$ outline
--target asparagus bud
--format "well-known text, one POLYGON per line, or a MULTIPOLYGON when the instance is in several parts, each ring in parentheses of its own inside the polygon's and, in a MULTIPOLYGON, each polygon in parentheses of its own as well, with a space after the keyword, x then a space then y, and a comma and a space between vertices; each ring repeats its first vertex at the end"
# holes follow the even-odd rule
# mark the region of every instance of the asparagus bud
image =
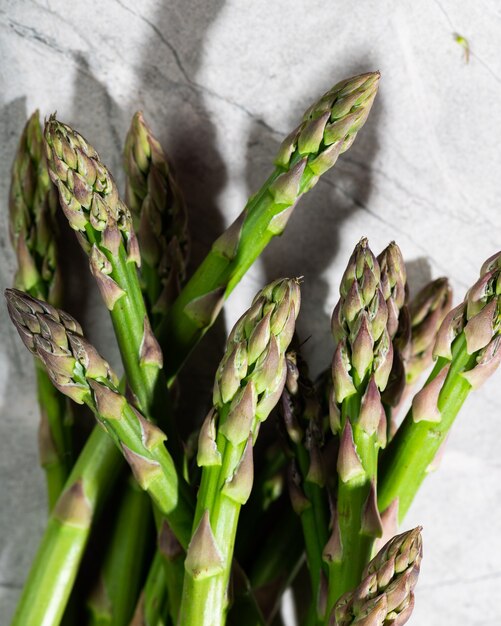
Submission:
POLYGON ((405 265, 401 251, 395 242, 391 242, 378 257, 378 261, 381 269, 381 290, 388 307, 388 320, 387 325, 390 336, 393 340, 397 331, 400 311, 405 303, 407 298, 407 277, 405 265))
MULTIPOLYGON (((346 399, 359 392, 363 393, 368 382, 372 379, 380 391, 386 387, 391 369, 393 358, 393 349, 388 326, 388 305, 382 291, 383 285, 391 299, 393 293, 385 264, 384 284, 381 281, 381 270, 378 262, 368 246, 367 239, 363 238, 357 245, 351 257, 341 282, 340 288, 341 298, 334 310, 332 318, 332 332, 338 343, 332 364, 333 392, 334 396, 331 405, 333 411, 335 403, 341 403, 346 399)), ((336 416, 331 416, 331 423, 338 423, 336 416)), ((400 286, 394 290, 395 294, 404 289, 400 286)))
POLYGON ((395 242, 391 242, 378 257, 381 270, 381 289, 388 308, 388 315, 387 328, 393 344, 393 360, 390 375, 383 396, 383 402, 388 406, 397 406, 405 386, 405 377, 404 360, 407 349, 407 344, 410 337, 410 327, 408 323, 408 313, 405 305, 408 293, 406 268, 401 251, 395 242))
POLYGON ((353 142, 358 131, 366 121, 376 95, 380 76, 379 71, 361 75, 341 81, 332 88, 305 112, 301 123, 283 142, 276 159, 276 164, 287 169, 301 158, 308 157, 308 167, 315 175, 310 187, 318 180, 318 176, 334 165, 338 156, 349 148, 353 142))
POLYGON ((412 612, 414 604, 414 589, 418 578, 422 556, 422 547, 421 528, 417 527, 393 538, 383 547, 365 569, 362 581, 357 588, 343 595, 336 604, 331 614, 329 623, 333 626, 348 626, 352 624, 367 626, 385 626, 390 624, 401 626, 407 622, 412 612))
POLYGON ((228 339, 224 356, 218 368, 214 385, 213 402, 216 409, 227 412, 226 420, 219 427, 229 441, 233 438, 241 438, 245 441, 251 429, 254 417, 259 421, 264 421, 280 398, 285 381, 286 372, 285 351, 293 336, 296 318, 299 311, 300 297, 298 281, 285 279, 276 281, 257 294, 250 309, 237 322, 228 339), (248 420, 249 428, 240 429, 243 420, 248 420))
POLYGON ((499 332, 500 327, 499 302, 501 267, 501 257, 497 256, 488 266, 484 265, 479 279, 467 292, 463 304, 453 310, 444 320, 438 333, 433 353, 435 357, 452 358, 452 345, 456 337, 463 331, 466 341, 467 353, 471 355, 486 348, 499 332))
POLYGON ((186 207, 180 190, 161 146, 146 123, 141 112, 137 112, 133 118, 126 139, 124 154, 124 167, 127 175, 125 201, 131 211, 134 225, 139 240, 144 270, 142 276, 145 294, 148 299, 150 310, 155 313, 164 313, 176 297, 185 278, 189 244, 186 207))
POLYGON ((409 309, 411 324, 411 338, 409 356, 405 361, 406 383, 411 385, 432 362, 432 350, 440 327, 452 304, 452 290, 447 278, 439 278, 425 285, 409 305, 409 309))
POLYGON ((45 126, 46 155, 48 160, 50 177, 59 190, 60 203, 71 227, 80 233, 79 241, 87 252, 96 241, 106 243, 105 247, 112 252, 118 238, 117 233, 125 240, 130 260, 139 263, 137 243, 133 229, 130 211, 120 199, 115 181, 95 150, 80 134, 68 126, 56 120, 55 116, 51 116, 45 126))

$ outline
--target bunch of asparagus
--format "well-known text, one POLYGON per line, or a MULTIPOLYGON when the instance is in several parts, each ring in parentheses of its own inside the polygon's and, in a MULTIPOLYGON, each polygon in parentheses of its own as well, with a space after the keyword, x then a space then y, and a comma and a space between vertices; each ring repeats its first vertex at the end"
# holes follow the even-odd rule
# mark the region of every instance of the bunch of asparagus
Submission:
POLYGON ((240 216, 214 243, 198 269, 188 273, 189 233, 186 204, 165 153, 140 112, 134 116, 123 150, 126 184, 124 197, 94 148, 75 130, 51 116, 41 129, 38 111, 27 121, 13 166, 10 205, 11 240, 19 262, 13 288, 6 291, 8 312, 23 342, 35 358, 40 409, 40 461, 46 473, 49 519, 12 622, 13 626, 99 625, 196 626, 281 624, 280 600, 303 569, 311 580, 304 611, 298 610, 298 622, 307 625, 402 625, 410 618, 422 553, 421 528, 395 535, 425 476, 433 469, 445 438, 468 394, 494 372, 501 358, 500 333, 501 252, 488 259, 462 304, 451 310, 453 296, 446 278, 435 280, 410 299, 404 260, 395 242, 375 257, 364 237, 356 246, 340 283, 340 299, 332 315, 333 366, 313 382, 294 326, 300 310, 300 279, 280 278, 261 289, 229 334, 215 378, 206 418, 192 416, 195 436, 182 440, 176 398, 176 378, 190 353, 214 323, 228 295, 271 240, 283 232, 297 202, 351 145, 369 115, 380 82, 377 71, 339 82, 306 112, 299 126, 283 141, 270 177, 250 199, 240 216), (112 321, 124 369, 121 379, 87 339, 79 322, 59 308, 64 300, 57 246, 56 212, 59 207, 75 232, 112 321), (98 423, 84 442, 73 426, 71 403, 87 405, 98 423), (275 421, 279 437, 258 438, 265 421, 275 421), (410 400, 423 372, 434 363, 432 372, 410 400), (411 407, 402 421, 397 414, 407 400, 411 407))

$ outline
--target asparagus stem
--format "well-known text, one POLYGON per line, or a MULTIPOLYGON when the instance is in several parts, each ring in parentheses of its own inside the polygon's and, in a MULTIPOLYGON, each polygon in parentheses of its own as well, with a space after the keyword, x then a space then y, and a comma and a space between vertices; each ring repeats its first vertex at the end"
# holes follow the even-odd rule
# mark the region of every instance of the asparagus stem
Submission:
MULTIPOLYGON (((51 177, 58 186, 62 208, 69 220, 70 226, 76 230, 82 247, 89 254, 91 270, 96 279, 105 303, 109 309, 129 384, 138 406, 148 418, 159 420, 169 439, 169 448, 178 464, 182 458, 182 451, 179 439, 172 420, 169 397, 162 371, 162 352, 152 332, 138 278, 136 266, 140 264, 139 252, 129 210, 121 201, 113 178, 101 161, 96 151, 75 131, 51 118, 45 128, 46 147, 51 177)), ((177 476, 172 466, 162 468, 171 472, 175 492, 177 483, 177 476)), ((134 418, 129 414, 129 426, 134 423, 134 418)), ((111 429, 112 436, 116 439, 116 433, 111 429)))
POLYGON ((224 624, 228 603, 227 592, 237 525, 240 509, 250 495, 253 477, 253 445, 261 422, 265 420, 280 397, 285 381, 285 351, 293 335, 295 322, 299 309, 299 287, 295 280, 279 280, 264 288, 256 297, 251 308, 240 318, 229 337, 225 353, 217 372, 214 390, 214 408, 208 415, 200 433, 198 462, 203 468, 193 527, 193 532, 185 563, 185 574, 179 624, 193 626, 224 624))
MULTIPOLYGON (((25 125, 13 164, 9 200, 10 239, 17 256, 18 268, 14 282, 16 287, 50 303, 57 305, 61 298, 61 274, 57 263, 56 226, 57 193, 50 180, 43 153, 43 139, 38 110, 25 125)), ((39 446, 40 462, 45 471, 49 512, 53 508, 69 474, 73 460, 71 432, 71 411, 65 398, 55 390, 47 376, 40 367, 36 367, 38 398, 40 409, 39 446)))
POLYGON ((169 311, 159 331, 160 345, 170 345, 170 350, 166 357, 166 373, 169 380, 174 377, 186 357, 215 320, 224 301, 274 236, 282 233, 298 199, 314 186, 320 176, 335 164, 338 156, 350 147, 357 133, 366 121, 378 88, 379 73, 375 72, 348 79, 337 84, 306 112, 300 125, 285 139, 277 156, 275 169, 263 186, 249 201, 241 215, 215 242, 205 259, 185 286, 169 311))
POLYGON ((398 501, 398 519, 402 520, 426 475, 433 468, 432 463, 440 447, 443 443, 460 409, 472 389, 478 388, 497 368, 501 359, 499 276, 501 272, 501 252, 486 261, 482 267, 479 280, 467 293, 464 302, 449 313, 441 325, 434 348, 437 362, 422 390, 414 397, 412 406, 405 419, 383 457, 378 502, 379 509, 383 511, 398 501))
POLYGON ((422 556, 421 528, 418 527, 393 538, 386 544, 364 570, 361 581, 353 590, 348 592, 339 599, 331 613, 329 623, 333 626, 349 626, 357 624, 374 625, 393 624, 401 626, 407 622, 412 612, 414 604, 414 589, 418 578, 422 556))
POLYGON ((152 516, 148 496, 140 489, 132 478, 128 478, 115 521, 111 539, 99 578, 96 583, 87 604, 91 614, 88 626, 127 626, 130 622, 140 589, 148 544, 147 540, 152 520, 152 516))
MULTIPOLYGON (((156 325, 177 295, 186 276, 186 266, 189 249, 189 237, 187 227, 187 216, 183 198, 160 144, 144 120, 143 115, 139 112, 134 115, 126 140, 124 152, 124 167, 126 174, 126 203, 130 207, 140 246, 141 260, 141 285, 149 316, 156 325)), ((168 605, 172 622, 176 624, 180 601, 183 573, 181 552, 172 559, 167 556, 163 561, 169 593, 168 605)), ((150 620, 152 598, 151 594, 145 594, 145 611, 150 620)))
POLYGON ((49 518, 48 523, 21 595, 11 626, 26 626, 30 624, 38 626, 57 626, 61 621, 89 536, 92 523, 99 511, 100 506, 107 495, 107 490, 113 483, 113 479, 117 476, 121 466, 119 453, 111 443, 106 433, 99 429, 95 429, 90 436, 73 468, 63 491, 49 518))

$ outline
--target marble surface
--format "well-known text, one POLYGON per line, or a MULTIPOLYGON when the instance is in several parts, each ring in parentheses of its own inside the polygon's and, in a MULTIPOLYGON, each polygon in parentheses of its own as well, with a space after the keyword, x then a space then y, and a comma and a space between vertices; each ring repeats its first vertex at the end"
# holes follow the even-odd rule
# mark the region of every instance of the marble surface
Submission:
MULTIPOLYGON (((171 156, 187 198, 194 235, 194 260, 200 259, 215 234, 231 221, 266 174, 278 144, 311 100, 344 76, 379 68, 382 73, 380 92, 369 121, 352 148, 299 205, 284 237, 274 242, 231 297, 224 319, 230 324, 262 281, 283 274, 304 276, 301 334, 312 336, 306 347, 315 372, 327 364, 332 350, 328 320, 345 260, 360 236, 367 235, 376 251, 395 238, 409 261, 411 289, 415 290, 431 276, 450 275, 458 301, 477 275, 482 260, 501 247, 501 152, 501 116, 497 102, 501 95, 501 9, 495 0, 468 3, 451 0, 330 2, 316 0, 239 2, 235 0, 66 2, 62 0, 4 0, 0 4, 1 87, 0 148, 0 241, 3 261, 0 267, 1 287, 9 286, 15 265, 7 237, 7 199, 10 163, 25 116, 38 107, 44 116, 57 109, 60 118, 73 124, 95 145, 119 179, 121 145, 132 113, 141 107, 171 156), (471 59, 467 65, 453 31, 469 38, 471 59)), ((404 526, 424 525, 425 554, 412 623, 416 626, 493 625, 501 622, 501 572, 501 463, 499 455, 501 387, 499 374, 468 402, 450 438, 441 469, 426 482, 404 526)), ((0 360, 0 623, 7 624, 45 524, 44 479, 37 467, 36 434, 37 421, 32 364, 13 331, 2 306, 0 360)), ((70 309, 83 321, 86 331, 112 361, 117 361, 109 324, 81 258, 71 265, 70 309)), ((208 389, 218 351, 222 325, 203 345, 204 368, 191 364, 191 379, 208 389)), ((69 233, 68 250, 76 249, 69 233)))

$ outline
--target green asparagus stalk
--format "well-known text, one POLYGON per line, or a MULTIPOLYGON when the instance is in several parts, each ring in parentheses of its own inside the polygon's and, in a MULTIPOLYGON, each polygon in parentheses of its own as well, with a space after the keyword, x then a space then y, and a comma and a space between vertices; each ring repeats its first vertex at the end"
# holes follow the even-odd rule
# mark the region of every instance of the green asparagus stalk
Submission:
POLYGON ((295 345, 286 353, 287 377, 280 405, 282 418, 292 449, 295 461, 290 477, 290 490, 292 506, 300 516, 303 532, 306 555, 312 588, 312 600, 316 608, 315 624, 320 622, 325 611, 320 594, 321 576, 326 577, 327 569, 322 557, 323 549, 328 539, 328 503, 325 488, 326 479, 321 450, 323 439, 320 404, 316 396, 316 391, 308 375, 308 368, 299 351, 299 343, 296 338, 295 345))
MULTIPOLYGON (((14 282, 15 287, 57 306, 61 301, 61 273, 57 263, 56 225, 57 193, 50 180, 43 152, 43 139, 38 110, 29 119, 23 131, 13 165, 9 198, 10 238, 17 257, 18 268, 14 282)), ((40 462, 45 472, 47 487, 49 512, 53 508, 69 474, 72 465, 71 414, 66 400, 53 386, 44 370, 36 364, 36 375, 40 410, 39 443, 40 462)))
POLYGON ((87 603, 91 616, 87 626, 128 626, 141 588, 148 534, 153 520, 147 494, 139 488, 132 477, 128 477, 116 516, 113 531, 101 572, 87 603))
POLYGON ((193 517, 190 498, 186 484, 179 478, 171 456, 164 445, 165 435, 160 429, 141 415, 117 389, 118 380, 107 363, 85 339, 78 323, 68 314, 17 290, 6 290, 9 314, 25 345, 44 365, 55 387, 79 404, 88 404, 100 424, 110 436, 129 464, 140 487, 149 493, 159 510, 166 518, 179 541, 186 549, 190 536, 190 526, 193 517))
POLYGON ((299 285, 296 281, 285 279, 270 284, 257 294, 250 309, 241 317, 230 334, 224 355, 216 375, 213 398, 213 408, 209 413, 200 432, 197 462, 203 469, 191 539, 185 563, 185 575, 179 625, 194 626, 224 624, 228 605, 228 587, 236 530, 240 508, 249 498, 253 479, 253 447, 260 425, 267 417, 280 398, 286 377, 285 352, 293 334, 300 301, 299 285))
POLYGON ((330 621, 331 626, 349 626, 353 625, 368 626, 401 626, 408 621, 414 606, 414 589, 418 578, 422 556, 422 545, 421 530, 419 527, 392 538, 365 568, 361 582, 353 591, 349 591, 339 599, 331 614, 330 621))
POLYGON ((479 387, 497 368, 501 359, 501 317, 500 313, 501 273, 501 252, 486 260, 481 269, 480 278, 467 293, 464 302, 452 310, 445 318, 438 333, 433 352, 437 361, 425 385, 413 398, 412 406, 382 459, 381 478, 378 496, 379 511, 384 511, 388 508, 398 506, 398 519, 401 521, 409 508, 422 482, 433 466, 433 460, 441 447, 460 409, 471 391, 479 387))
POLYGON ((395 333, 398 321, 390 289, 387 301, 383 292, 388 277, 382 279, 379 263, 369 248, 367 240, 363 238, 354 250, 340 285, 341 299, 333 311, 332 330, 337 343, 332 366, 333 389, 330 404, 330 423, 334 434, 341 434, 337 463, 338 487, 336 508, 332 523, 332 534, 324 550, 324 558, 329 566, 327 614, 340 596, 358 583, 363 570, 370 557, 374 539, 382 535, 382 526, 377 507, 377 466, 379 449, 386 445, 386 418, 380 394, 385 389, 392 366, 393 350, 391 333, 395 333))
POLYGON ((160 144, 145 121, 141 112, 134 114, 126 140, 124 154, 124 168, 127 175, 125 201, 131 212, 134 225, 139 240, 141 256, 141 276, 143 291, 149 312, 158 318, 158 314, 164 315, 178 294, 186 276, 186 267, 189 248, 189 240, 186 209, 183 198, 172 171, 160 144))
MULTIPOLYGON (((91 271, 97 283, 104 301, 110 312, 130 388, 137 401, 138 408, 149 418, 160 418, 168 402, 168 396, 161 372, 163 356, 158 343, 151 329, 137 274, 140 259, 138 243, 132 224, 132 218, 129 210, 119 197, 115 182, 95 151, 82 136, 68 126, 59 122, 52 115, 45 127, 45 143, 50 175, 59 192, 61 206, 83 249, 89 256, 91 271)), ((168 419, 163 424, 170 439, 169 447, 175 446, 176 439, 173 426, 168 419)))
POLYGON ((244 210, 231 226, 215 241, 207 256, 183 289, 168 313, 159 333, 161 346, 167 342, 171 349, 166 356, 166 372, 169 379, 175 376, 184 359, 215 320, 224 301, 273 237, 282 233, 298 199, 315 185, 321 175, 334 165, 339 155, 348 149, 366 120, 377 92, 380 75, 374 72, 347 79, 337 84, 317 102, 307 110, 300 125, 285 139, 275 160, 275 168, 260 190, 251 198, 244 210))

